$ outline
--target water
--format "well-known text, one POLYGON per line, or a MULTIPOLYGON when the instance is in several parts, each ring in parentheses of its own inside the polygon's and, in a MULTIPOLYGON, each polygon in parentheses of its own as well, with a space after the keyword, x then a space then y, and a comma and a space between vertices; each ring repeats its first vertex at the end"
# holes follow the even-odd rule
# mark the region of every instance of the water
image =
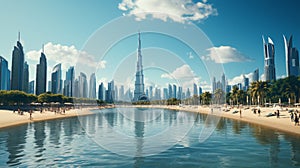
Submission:
POLYGON ((94 115, 47 121, 28 124, 4 129, 0 129, 0 167, 14 166, 19 167, 64 167, 68 166, 81 167, 183 167, 279 167, 300 167, 300 137, 284 133, 263 127, 229 119, 221 118, 214 131, 208 139, 202 143, 199 142, 199 135, 207 116, 194 113, 185 113, 168 110, 153 109, 149 110, 143 109, 107 109, 94 111, 94 115), (140 115, 142 111, 145 115, 140 115))

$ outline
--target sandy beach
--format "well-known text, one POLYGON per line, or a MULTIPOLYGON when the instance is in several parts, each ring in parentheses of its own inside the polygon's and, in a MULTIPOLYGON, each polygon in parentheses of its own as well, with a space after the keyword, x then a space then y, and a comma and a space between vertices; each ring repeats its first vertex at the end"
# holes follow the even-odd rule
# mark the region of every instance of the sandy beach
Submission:
MULTIPOLYGON (((264 107, 260 107, 261 112, 260 116, 256 111, 256 114, 254 114, 252 109, 255 107, 247 107, 245 106, 241 108, 242 113, 240 118, 240 116, 239 112, 240 108, 236 108, 228 109, 229 111, 226 112, 223 110, 220 112, 211 113, 211 108, 209 107, 195 106, 154 106, 153 104, 152 108, 162 108, 169 109, 186 111, 191 112, 197 112, 205 114, 219 115, 221 117, 229 118, 246 122, 260 125, 268 127, 277 130, 300 135, 300 126, 295 126, 295 122, 291 122, 291 117, 289 111, 292 110, 294 111, 297 110, 300 112, 300 109, 294 108, 284 108, 280 110, 280 115, 278 119, 277 116, 271 116, 269 117, 265 116, 271 113, 275 114, 273 113, 278 109, 264 107)), ((213 110, 217 110, 219 109, 215 109, 213 110)))
POLYGON ((82 109, 74 109, 66 110, 65 113, 56 113, 49 111, 44 111, 41 113, 38 111, 33 111, 32 115, 32 119, 30 119, 30 115, 28 112, 24 112, 23 115, 18 114, 18 112, 14 112, 9 110, 0 110, 0 128, 8 127, 23 124, 33 122, 43 121, 48 120, 64 118, 79 116, 84 115, 88 115, 93 114, 89 111, 92 109, 86 108, 82 109))

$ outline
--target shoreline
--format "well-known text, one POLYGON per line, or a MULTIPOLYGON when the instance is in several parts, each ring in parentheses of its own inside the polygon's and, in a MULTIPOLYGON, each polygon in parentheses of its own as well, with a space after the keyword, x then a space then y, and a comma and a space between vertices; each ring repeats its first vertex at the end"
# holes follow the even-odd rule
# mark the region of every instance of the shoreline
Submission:
MULTIPOLYGON (((226 112, 222 111, 217 113, 211 113, 211 108, 207 106, 186 106, 164 105, 137 105, 133 106, 131 105, 127 106, 115 106, 115 108, 119 107, 130 107, 134 108, 138 107, 145 108, 155 108, 175 110, 189 112, 205 114, 210 115, 217 115, 217 116, 231 119, 248 123, 253 124, 259 125, 283 132, 284 132, 296 135, 300 135, 300 126, 295 126, 295 123, 291 121, 289 110, 296 110, 300 111, 300 108, 290 108, 287 110, 281 110, 280 113, 280 118, 275 117, 277 116, 266 117, 266 115, 275 111, 273 108, 261 107, 261 115, 254 114, 251 108, 242 108, 242 117, 240 117, 239 112, 233 114, 234 111, 239 111, 239 108, 233 108, 226 112)), ((29 113, 24 113, 23 115, 19 115, 19 114, 9 110, 0 110, 0 129, 10 127, 16 126, 28 123, 67 118, 95 114, 90 111, 96 109, 114 108, 114 107, 100 107, 96 108, 71 109, 66 111, 65 114, 55 114, 54 112, 46 111, 42 113, 38 111, 34 111, 32 120, 29 119, 30 117, 29 113)))
POLYGON ((93 110, 95 108, 85 108, 81 109, 71 109, 64 112, 66 113, 56 113, 49 111, 44 111, 41 113, 38 111, 34 111, 32 114, 32 119, 30 119, 30 115, 27 111, 22 115, 21 115, 16 112, 14 113, 13 111, 7 110, 0 110, 0 129, 21 125, 29 123, 39 122, 51 120, 75 117, 94 114, 89 110, 93 110))
MULTIPOLYGON (((247 108, 245 105, 242 109, 241 107, 242 113, 241 118, 238 112, 234 114, 233 113, 234 111, 238 111, 241 109, 237 108, 233 108, 231 109, 227 112, 223 111, 216 113, 211 113, 211 108, 207 106, 203 107, 204 106, 192 106, 158 105, 144 105, 140 106, 136 105, 138 106, 132 106, 131 107, 152 108, 157 108, 175 110, 183 111, 188 112, 198 113, 210 115, 216 115, 225 118, 227 118, 248 123, 262 126, 266 127, 283 132, 292 134, 300 136, 300 126, 295 126, 295 123, 291 121, 290 113, 287 111, 292 110, 294 111, 297 110, 300 112, 300 108, 289 108, 288 110, 284 109, 280 110, 280 116, 278 119, 276 116, 266 117, 269 113, 273 113, 277 110, 276 109, 268 107, 260 107, 261 112, 260 116, 256 113, 255 115, 252 110, 253 107, 247 108)), ((124 106, 125 107, 129 107, 131 106, 124 106)), ((299 112, 298 115, 300 114, 299 112)))

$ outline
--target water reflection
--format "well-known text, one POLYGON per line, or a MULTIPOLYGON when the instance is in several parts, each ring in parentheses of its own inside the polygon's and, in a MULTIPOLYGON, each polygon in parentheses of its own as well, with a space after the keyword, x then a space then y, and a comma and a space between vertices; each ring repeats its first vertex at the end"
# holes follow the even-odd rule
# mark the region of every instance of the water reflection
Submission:
MULTIPOLYGON (((130 119, 122 114, 114 110, 106 109, 107 110, 97 111, 94 115, 75 118, 34 123, 30 125, 24 125, 0 130, 0 167, 13 166, 28 167, 36 167, 40 164, 51 166, 58 165, 64 167, 66 163, 88 163, 92 162, 95 167, 102 165, 108 165, 112 162, 119 162, 130 167, 143 167, 145 164, 162 162, 162 165, 171 166, 170 164, 179 161, 183 164, 198 165, 201 167, 201 162, 211 163, 207 167, 214 165, 221 166, 226 163, 228 167, 239 165, 241 160, 247 160, 251 166, 266 167, 300 167, 300 136, 286 134, 263 127, 225 118, 221 118, 212 135, 205 143, 198 143, 198 137, 207 119, 207 115, 166 110, 150 111, 138 109, 131 109, 132 115, 130 119), (103 140, 101 145, 114 146, 113 151, 121 151, 131 157, 126 157, 113 154, 110 150, 105 150, 96 144, 88 138, 85 133, 87 133, 92 137, 103 140), (153 155, 145 157, 146 154, 156 151, 154 142, 161 145, 167 149, 153 155), (189 133, 182 139, 182 132, 189 129, 189 133), (192 128, 187 127, 188 124, 193 124, 192 128), (127 135, 120 138, 120 134, 127 135), (158 161, 157 158, 165 158, 158 161), (156 119, 151 119, 154 115, 156 119), (133 156, 128 154, 133 152, 133 156)), ((206 124, 215 124, 211 121, 206 124)))

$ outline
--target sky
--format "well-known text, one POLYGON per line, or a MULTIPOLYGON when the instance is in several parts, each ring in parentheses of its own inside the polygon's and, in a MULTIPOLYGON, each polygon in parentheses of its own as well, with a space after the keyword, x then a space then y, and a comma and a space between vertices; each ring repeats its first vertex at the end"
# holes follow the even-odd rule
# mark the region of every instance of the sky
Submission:
POLYGON ((31 0, 27 1, 7 0, 0 0, 1 7, 0 14, 0 55, 8 60, 10 69, 13 47, 16 43, 20 32, 26 60, 30 67, 30 81, 35 79, 35 71, 43 44, 48 64, 48 80, 50 80, 51 71, 55 64, 62 63, 63 70, 62 74, 64 78, 67 69, 71 66, 75 66, 76 77, 82 71, 89 76, 92 72, 96 72, 97 84, 104 83, 114 79, 116 84, 132 88, 134 84, 134 73, 136 69, 136 59, 138 32, 141 32, 143 62, 146 87, 151 86, 166 87, 168 83, 174 83, 190 89, 195 82, 206 90, 211 90, 210 80, 214 76, 219 79, 222 73, 226 74, 229 84, 235 84, 242 81, 242 73, 251 78, 252 73, 257 67, 262 78, 264 69, 262 36, 269 37, 274 41, 275 51, 276 77, 281 78, 286 76, 283 35, 289 36, 293 34, 293 43, 295 47, 300 48, 300 16, 299 9, 300 3, 296 0, 275 1, 271 0, 204 0, 200 1, 188 0, 153 0, 149 1, 137 0, 65 1, 54 0, 50 1, 31 0))

